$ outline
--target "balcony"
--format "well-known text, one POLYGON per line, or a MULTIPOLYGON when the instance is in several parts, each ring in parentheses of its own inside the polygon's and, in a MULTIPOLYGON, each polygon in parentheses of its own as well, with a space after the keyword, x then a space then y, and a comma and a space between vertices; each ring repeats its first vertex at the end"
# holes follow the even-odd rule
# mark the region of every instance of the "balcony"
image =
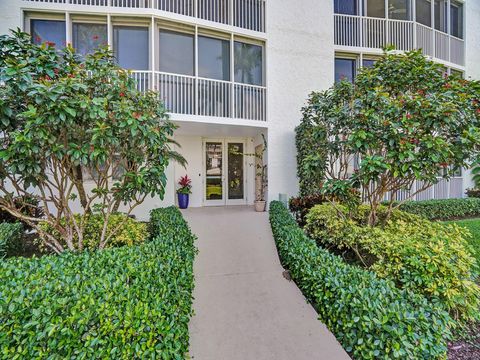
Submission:
POLYGON ((350 47, 375 48, 382 48, 387 45, 392 44, 399 50, 406 51, 416 49, 422 49, 424 55, 437 59, 462 66, 465 66, 465 49, 464 40, 456 37, 412 21, 396 20, 381 18, 366 17, 353 15, 334 14, 334 37, 335 45, 350 47))
POLYGON ((136 80, 138 89, 142 91, 153 90, 158 92, 160 98, 164 103, 168 111, 173 114, 191 115, 239 119, 243 120, 266 121, 266 87, 238 83, 226 81, 215 80, 192 76, 187 76, 155 71, 132 71, 131 76, 136 80))
POLYGON ((25 0, 23 1, 38 3, 61 4, 96 7, 103 7, 129 9, 150 9, 164 11, 177 14, 234 26, 245 29, 260 32, 265 32, 265 15, 266 5, 265 0, 25 0))

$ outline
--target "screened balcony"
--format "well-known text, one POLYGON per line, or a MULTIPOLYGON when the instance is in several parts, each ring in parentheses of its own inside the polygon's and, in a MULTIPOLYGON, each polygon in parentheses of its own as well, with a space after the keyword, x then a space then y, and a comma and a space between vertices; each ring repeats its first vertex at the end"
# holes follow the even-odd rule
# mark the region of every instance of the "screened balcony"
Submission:
POLYGON ((465 66, 465 47, 463 29, 463 5, 454 1, 444 0, 335 0, 334 29, 334 37, 335 45, 348 47, 371 48, 380 49, 388 45, 394 45, 396 49, 405 51, 415 49, 421 49, 425 55, 461 66, 465 66))
POLYGON ((126 9, 151 9, 169 12, 224 24, 232 25, 241 28, 261 32, 265 32, 265 15, 266 7, 265 0, 22 0, 28 2, 41 3, 77 5, 88 7, 110 7, 126 9))
POLYGON ((155 90, 170 114, 188 115, 258 121, 266 121, 267 91, 265 84, 264 43, 254 39, 238 38, 232 34, 205 30, 198 27, 180 26, 173 24, 153 23, 152 19, 138 20, 134 24, 118 23, 114 17, 107 23, 97 17, 93 23, 84 18, 77 19, 73 17, 68 21, 47 19, 48 15, 33 15, 25 21, 34 43, 40 44, 48 41, 63 46, 68 42, 83 56, 93 52, 100 46, 107 44, 111 47, 115 58, 120 67, 129 69, 138 89, 142 91, 155 90), (71 34, 67 33, 67 28, 71 28, 71 34))

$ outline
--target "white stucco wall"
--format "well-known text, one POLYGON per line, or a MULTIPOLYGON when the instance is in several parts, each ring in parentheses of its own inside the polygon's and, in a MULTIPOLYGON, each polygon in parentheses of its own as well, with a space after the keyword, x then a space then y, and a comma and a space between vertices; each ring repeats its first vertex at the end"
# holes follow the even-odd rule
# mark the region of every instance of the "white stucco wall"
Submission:
POLYGON ((296 176, 296 153, 294 128, 299 124, 301 117, 301 109, 309 93, 314 90, 325 89, 332 85, 334 77, 333 18, 333 0, 304 0, 300 1, 282 0, 267 1, 267 32, 268 36, 266 65, 267 71, 269 129, 268 134, 268 147, 269 201, 278 199, 278 193, 286 193, 289 197, 298 194, 298 180, 296 176))
POLYGON ((480 80, 480 0, 467 0, 465 3, 465 19, 466 29, 465 33, 466 55, 466 75, 475 79, 480 80))
POLYGON ((16 29, 17 27, 22 28, 22 13, 20 9, 22 2, 21 0, 0 0, 0 34, 4 34, 8 33, 9 29, 16 29))
MULTIPOLYGON (((465 26, 466 24, 465 33, 466 57, 466 78, 470 78, 480 80, 480 0, 467 0, 465 3, 465 26)), ((464 190, 474 187, 470 170, 466 170, 464 174, 464 190)))

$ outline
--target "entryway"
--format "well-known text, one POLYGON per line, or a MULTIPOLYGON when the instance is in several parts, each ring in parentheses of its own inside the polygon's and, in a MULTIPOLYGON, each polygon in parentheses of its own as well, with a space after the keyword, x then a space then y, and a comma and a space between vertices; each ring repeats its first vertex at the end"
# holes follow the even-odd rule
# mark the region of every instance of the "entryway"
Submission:
POLYGON ((245 140, 225 139, 204 139, 203 144, 204 161, 203 188, 204 196, 203 200, 205 206, 242 205, 246 204, 246 185, 245 144, 245 140))

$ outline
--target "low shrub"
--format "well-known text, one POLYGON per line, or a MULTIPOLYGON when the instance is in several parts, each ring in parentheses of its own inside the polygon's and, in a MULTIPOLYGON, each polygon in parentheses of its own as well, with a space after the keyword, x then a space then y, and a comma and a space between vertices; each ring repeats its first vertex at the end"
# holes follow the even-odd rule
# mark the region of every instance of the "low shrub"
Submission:
POLYGON ((464 198, 462 199, 446 199, 436 200, 414 201, 408 201, 399 206, 399 210, 418 215, 426 218, 430 220, 451 220, 475 217, 480 217, 480 198, 464 198))
POLYGON ((274 236, 282 263, 290 272, 291 276, 307 298, 316 308, 320 318, 335 335, 345 349, 358 359, 444 359, 446 355, 446 339, 450 334, 449 326, 451 319, 439 304, 430 303, 421 295, 396 288, 392 282, 380 278, 372 272, 347 264, 340 258, 317 246, 313 240, 309 239, 280 202, 272 202, 270 208, 270 220, 274 236))
POLYGON ((154 235, 152 241, 140 245, 79 253, 65 252, 58 256, 45 256, 41 258, 13 258, 0 262, 0 357, 7 359, 23 358, 28 359, 181 359, 186 357, 189 339, 188 326, 192 311, 194 236, 178 210, 173 207, 155 211, 154 221, 159 232, 154 235))
POLYGON ((312 195, 295 197, 290 198, 289 203, 289 207, 290 211, 294 214, 297 221, 302 226, 305 222, 305 218, 309 210, 316 205, 321 204, 327 202, 326 198, 320 194, 316 194, 312 195))
POLYGON ((10 256, 19 252, 23 245, 24 230, 22 223, 0 223, 0 259, 10 256))
MULTIPOLYGON (((130 246, 139 244, 145 241, 148 236, 147 224, 138 221, 123 214, 111 214, 107 226, 107 234, 112 234, 112 237, 108 240, 106 248, 125 246, 126 245, 130 246)), ((87 221, 85 226, 84 239, 83 244, 85 249, 94 249, 98 248, 99 242, 99 234, 101 234, 104 222, 101 214, 92 214, 87 217, 87 221)), ((62 238, 49 224, 45 223, 41 226, 45 231, 52 234, 57 238, 62 238)), ((75 235, 73 244, 78 245, 78 239, 75 235)), ((43 241, 38 244, 45 250, 43 241)), ((76 216, 77 221, 80 222, 80 216, 76 216)), ((65 224, 65 218, 61 221, 65 224)), ((67 244, 61 243, 65 246, 67 244)))
MULTIPOLYGON (((478 319, 478 309, 480 305, 480 288, 475 284, 473 272, 476 262, 470 251, 466 238, 469 234, 466 230, 455 225, 449 225, 430 221, 415 215, 395 210, 392 216, 382 228, 366 226, 369 206, 360 206, 353 217, 344 206, 326 204, 313 207, 307 217, 305 230, 310 237, 319 243, 339 249, 352 250, 364 265, 381 277, 393 280, 397 286, 422 294, 435 301, 440 301, 457 319, 469 321, 478 319)), ((386 216, 387 211, 386 207, 379 207, 379 217, 386 216)))
POLYGON ((466 195, 470 198, 480 198, 480 189, 476 188, 472 188, 474 189, 467 189, 466 191, 466 195))

